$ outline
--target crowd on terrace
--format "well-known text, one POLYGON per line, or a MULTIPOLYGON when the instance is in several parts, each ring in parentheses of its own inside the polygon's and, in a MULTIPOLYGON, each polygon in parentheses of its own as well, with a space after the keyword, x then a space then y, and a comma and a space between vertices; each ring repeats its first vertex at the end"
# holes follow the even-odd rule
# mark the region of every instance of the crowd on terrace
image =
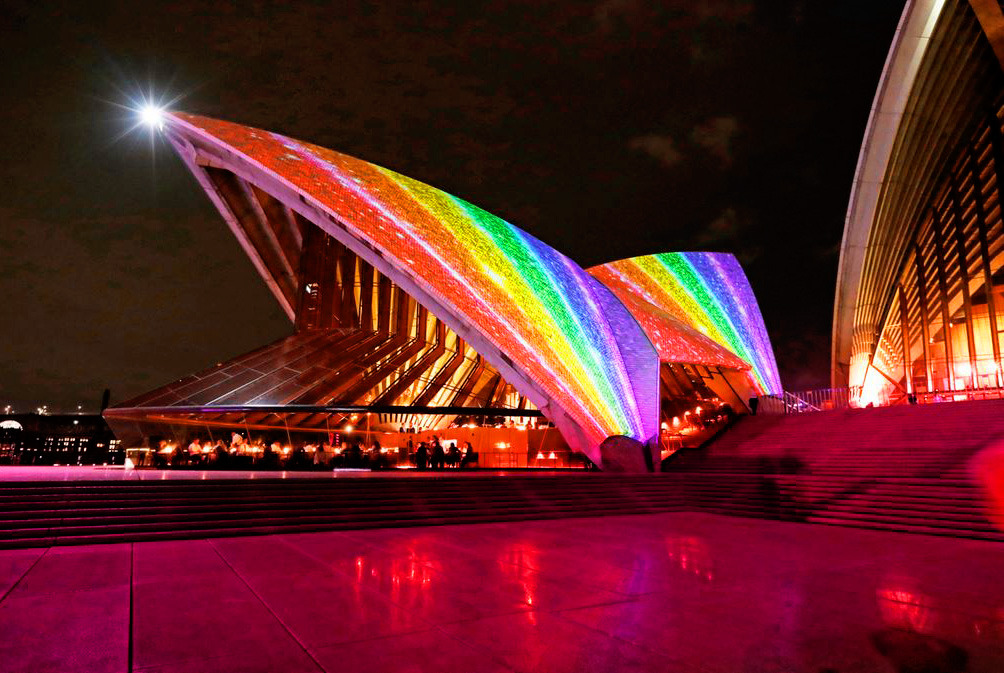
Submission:
POLYGON ((479 456, 468 440, 461 448, 455 440, 445 445, 436 435, 429 441, 409 441, 402 447, 384 448, 377 437, 367 443, 361 435, 332 445, 329 441, 298 444, 284 443, 276 439, 262 438, 249 442, 239 432, 232 432, 229 444, 221 439, 215 441, 195 437, 188 443, 153 438, 150 451, 142 456, 150 455, 149 462, 143 457, 139 466, 150 466, 160 468, 211 467, 217 469, 252 466, 264 469, 384 469, 407 464, 421 470, 432 469, 463 468, 477 465, 479 456))
MULTIPOLYGON (((526 437, 529 424, 506 423, 501 420, 495 427, 467 422, 446 430, 447 437, 403 428, 398 432, 344 430, 313 434, 264 430, 259 433, 230 429, 218 434, 206 429, 207 435, 178 428, 171 438, 151 437, 147 448, 130 450, 132 463, 138 467, 189 469, 224 469, 303 470, 412 468, 419 470, 438 470, 480 467, 497 468, 592 468, 587 459, 538 435, 532 443, 526 437)), ((664 400, 660 436, 663 458, 685 446, 697 446, 736 416, 732 407, 717 398, 703 398, 688 405, 682 400, 664 400)))

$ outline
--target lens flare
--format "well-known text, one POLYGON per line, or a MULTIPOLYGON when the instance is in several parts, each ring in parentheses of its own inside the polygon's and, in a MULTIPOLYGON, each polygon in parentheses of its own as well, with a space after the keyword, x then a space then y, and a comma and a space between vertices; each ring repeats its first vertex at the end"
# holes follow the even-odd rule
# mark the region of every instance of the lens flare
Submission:
POLYGON ((139 116, 141 123, 151 129, 162 130, 164 123, 164 109, 155 105, 149 103, 142 106, 139 110, 139 116))

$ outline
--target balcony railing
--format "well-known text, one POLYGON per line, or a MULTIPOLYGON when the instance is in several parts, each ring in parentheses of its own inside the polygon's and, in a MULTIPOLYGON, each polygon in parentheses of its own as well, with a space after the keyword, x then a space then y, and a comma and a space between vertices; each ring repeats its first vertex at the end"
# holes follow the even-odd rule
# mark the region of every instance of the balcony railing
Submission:
MULTIPOLYGON (((860 408, 866 406, 859 401, 860 391, 855 388, 826 388, 796 392, 785 391, 779 395, 768 395, 759 397, 758 413, 770 415, 788 415, 849 408, 860 408)), ((900 393, 891 397, 883 397, 875 406, 891 406, 913 404, 929 404, 965 401, 1004 399, 1004 387, 988 387, 986 388, 971 388, 952 391, 940 391, 916 393, 909 395, 900 393)))

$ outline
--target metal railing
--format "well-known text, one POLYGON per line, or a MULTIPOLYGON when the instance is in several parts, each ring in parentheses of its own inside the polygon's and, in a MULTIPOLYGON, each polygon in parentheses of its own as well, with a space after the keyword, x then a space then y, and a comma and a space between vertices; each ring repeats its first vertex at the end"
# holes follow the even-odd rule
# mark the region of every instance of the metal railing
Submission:
MULTIPOLYGON (((796 392, 785 391, 778 395, 764 395, 759 398, 758 413, 769 415, 788 415, 849 408, 859 408, 866 406, 859 400, 860 388, 827 388, 796 392)), ((910 396, 901 393, 894 396, 883 396, 873 406, 889 406, 913 404, 930 404, 981 400, 1004 399, 1004 388, 996 387, 970 388, 952 391, 941 391, 914 393, 910 396)))
POLYGON ((808 413, 829 410, 850 408, 851 392, 848 387, 840 388, 826 388, 795 392, 784 391, 779 395, 766 395, 760 397, 758 412, 770 415, 784 415, 808 413))

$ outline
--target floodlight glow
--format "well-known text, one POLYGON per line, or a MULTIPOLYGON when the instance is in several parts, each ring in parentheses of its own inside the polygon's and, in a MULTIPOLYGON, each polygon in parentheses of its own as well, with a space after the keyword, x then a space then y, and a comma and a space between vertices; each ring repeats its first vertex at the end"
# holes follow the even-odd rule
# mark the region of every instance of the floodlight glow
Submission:
POLYGON ((164 117, 164 109, 151 104, 145 104, 139 111, 140 120, 142 124, 150 128, 159 130, 163 129, 164 117))

